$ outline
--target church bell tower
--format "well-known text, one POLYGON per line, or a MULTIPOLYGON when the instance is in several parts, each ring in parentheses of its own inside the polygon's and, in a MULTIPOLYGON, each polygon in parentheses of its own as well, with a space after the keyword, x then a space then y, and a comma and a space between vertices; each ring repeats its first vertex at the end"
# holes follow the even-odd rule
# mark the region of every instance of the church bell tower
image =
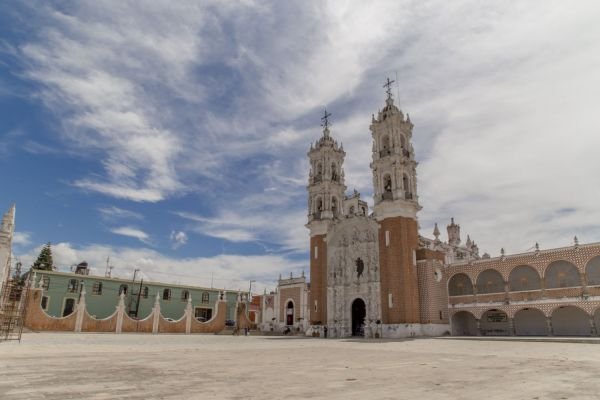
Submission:
POLYGON ((326 234, 331 224, 343 215, 343 204, 345 190, 343 164, 345 153, 343 149, 343 145, 339 145, 330 135, 329 113, 325 110, 322 126, 323 130, 322 137, 313 144, 307 154, 309 158, 310 166, 309 180, 307 188, 308 192, 308 222, 306 226, 310 231, 310 274, 311 286, 309 303, 310 307, 310 323, 314 325, 327 323, 327 257, 326 234))
POLYGON ((385 107, 372 117, 370 128, 373 140, 371 169, 373 174, 374 196, 374 215, 380 226, 379 234, 382 318, 384 324, 420 323, 420 311, 416 259, 416 252, 418 245, 418 232, 417 213, 421 208, 418 202, 416 171, 417 163, 414 158, 414 150, 411 143, 413 126, 407 114, 406 119, 401 110, 395 106, 391 90, 392 81, 388 79, 385 85, 387 96, 385 107))

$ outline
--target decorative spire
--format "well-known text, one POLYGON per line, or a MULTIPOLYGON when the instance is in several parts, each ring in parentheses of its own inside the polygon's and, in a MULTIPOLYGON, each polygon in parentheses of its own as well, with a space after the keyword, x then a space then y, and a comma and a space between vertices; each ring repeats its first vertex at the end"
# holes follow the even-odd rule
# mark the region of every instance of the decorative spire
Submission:
POLYGON ((325 137, 329 137, 329 129, 330 123, 328 118, 333 114, 327 112, 326 107, 324 110, 324 115, 321 119, 322 122, 321 125, 323 128, 323 133, 325 137))
POLYGON ((433 234, 435 237, 435 241, 438 242, 439 242, 440 231, 439 230, 437 222, 436 222, 434 227, 433 234))
POLYGON ((471 235, 467 235, 467 237, 466 244, 465 244, 467 248, 470 248, 472 246, 472 242, 470 236, 471 235))

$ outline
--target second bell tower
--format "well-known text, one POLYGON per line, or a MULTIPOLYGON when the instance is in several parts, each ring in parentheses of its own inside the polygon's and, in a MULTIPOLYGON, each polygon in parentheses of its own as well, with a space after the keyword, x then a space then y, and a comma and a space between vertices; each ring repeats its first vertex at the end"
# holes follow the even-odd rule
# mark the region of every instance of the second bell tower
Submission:
POLYGON ((411 142, 413 125, 407 115, 406 119, 401 110, 394 105, 391 89, 392 82, 388 79, 384 87, 388 87, 385 107, 377 113, 377 117, 373 116, 370 128, 373 140, 373 148, 371 168, 373 174, 374 196, 374 215, 380 226, 379 235, 382 319, 384 324, 420 323, 420 312, 416 258, 416 252, 418 245, 418 230, 417 213, 421 208, 418 202, 416 171, 417 163, 414 158, 414 151, 411 142))

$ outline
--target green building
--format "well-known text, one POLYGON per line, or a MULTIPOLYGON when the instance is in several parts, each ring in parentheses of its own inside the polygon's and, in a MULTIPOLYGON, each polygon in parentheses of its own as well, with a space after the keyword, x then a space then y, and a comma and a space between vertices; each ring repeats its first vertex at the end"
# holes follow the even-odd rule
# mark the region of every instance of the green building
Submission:
MULTIPOLYGON (((65 272, 33 270, 36 276, 36 283, 40 282, 43 289, 42 307, 50 316, 57 317, 67 316, 74 311, 82 289, 85 288, 87 312, 98 320, 108 317, 114 313, 118 304, 120 294, 125 293, 125 300, 126 312, 133 318, 143 319, 150 314, 158 293, 161 309, 161 313, 166 319, 179 320, 183 315, 190 296, 195 318, 202 322, 209 320, 215 314, 215 305, 221 289, 207 288, 145 281, 87 275, 88 269, 78 269, 77 272, 65 272)), ((226 291, 227 307, 227 320, 234 320, 236 303, 239 291, 226 291)))

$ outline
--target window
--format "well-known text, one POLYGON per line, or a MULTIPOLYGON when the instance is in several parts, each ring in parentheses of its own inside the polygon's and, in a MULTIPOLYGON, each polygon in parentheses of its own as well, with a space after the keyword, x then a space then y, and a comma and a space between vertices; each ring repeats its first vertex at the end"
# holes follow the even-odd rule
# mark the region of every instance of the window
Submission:
POLYGON ((393 306, 393 295, 394 294, 390 293, 388 295, 388 308, 392 308, 393 306))
POLYGON ((209 303, 209 294, 208 292, 204 292, 202 293, 201 302, 205 304, 208 303, 209 303))
POLYGON ((390 231, 388 230, 386 231, 385 232, 385 246, 388 247, 389 247, 390 241, 390 231))
POLYGON ((41 286, 43 290, 49 290, 50 280, 50 278, 46 276, 43 276, 42 278, 42 282, 41 286))
POLYGON ((142 291, 142 297, 146 299, 148 298, 149 294, 149 288, 146 286, 145 286, 142 291))
POLYGON ((70 279, 68 285, 67 290, 69 293, 73 293, 77 292, 77 280, 75 279, 70 279))
POLYGON ((167 288, 163 290, 163 297, 162 295, 163 300, 167 301, 171 299, 171 290, 167 288))
POLYGON ((120 285, 118 294, 121 295, 121 294, 126 295, 127 295, 128 291, 128 285, 124 284, 120 285))
POLYGON ((317 259, 318 257, 318 246, 315 246, 314 249, 314 259, 317 259))
POLYGON ((64 305, 63 312, 62 316, 65 317, 73 313, 75 306, 75 299, 71 298, 66 298, 65 301, 64 305))
POLYGON ((189 297, 189 291, 187 290, 183 290, 181 294, 181 300, 183 301, 187 301, 189 297))
POLYGON ((210 308, 195 308, 195 317, 198 321, 202 322, 206 322, 212 318, 212 309, 210 308))
POLYGON ((102 282, 96 281, 93 286, 92 290, 92 294, 95 295, 101 295, 103 286, 102 282))
POLYGON ((335 163, 332 163, 331 170, 332 170, 331 175, 332 182, 333 181, 337 181, 338 179, 337 168, 335 163))
POLYGON ((43 310, 47 310, 48 306, 48 300, 49 300, 48 296, 43 296, 41 300, 41 307, 43 310))

